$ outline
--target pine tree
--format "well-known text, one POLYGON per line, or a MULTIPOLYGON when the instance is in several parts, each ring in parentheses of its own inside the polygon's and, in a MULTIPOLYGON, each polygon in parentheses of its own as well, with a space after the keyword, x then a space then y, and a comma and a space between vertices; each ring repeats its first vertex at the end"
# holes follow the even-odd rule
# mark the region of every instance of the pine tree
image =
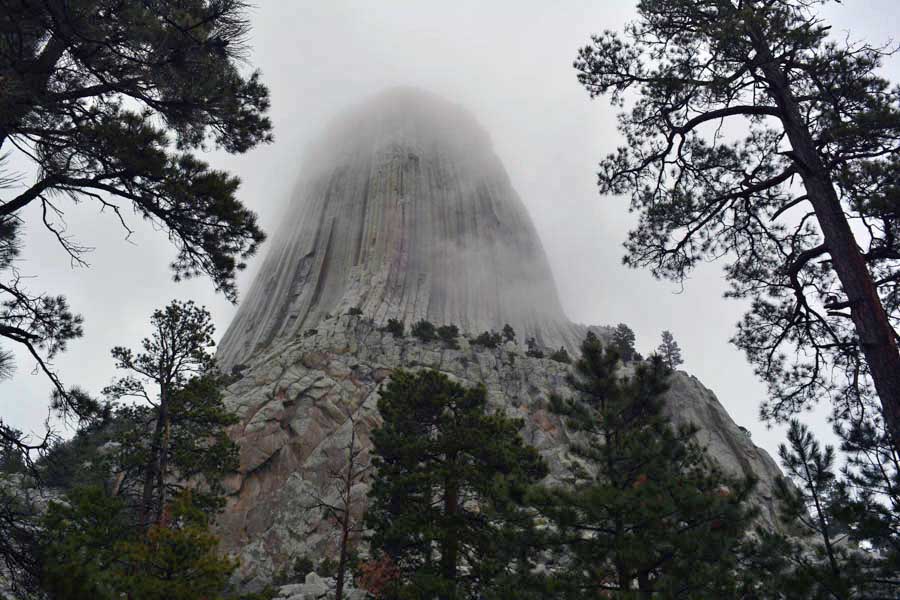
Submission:
POLYGON ((244 62, 249 24, 244 0, 151 0, 123 3, 100 0, 2 2, 0 18, 0 163, 9 155, 27 162, 33 181, 0 172, 0 268, 6 276, 0 288, 0 338, 28 352, 51 382, 65 408, 76 409, 49 360, 82 332, 81 318, 71 310, 64 297, 30 291, 12 264, 20 243, 19 222, 45 227, 71 261, 86 266, 83 256, 90 246, 76 242, 62 215, 76 204, 91 204, 131 233, 130 213, 163 230, 178 252, 172 266, 176 279, 204 274, 231 300, 236 300, 235 276, 264 238, 254 214, 236 197, 240 181, 229 173, 214 169, 196 155, 212 146, 237 154, 272 140, 268 92, 257 72, 245 73, 244 62))
POLYGON ((611 346, 618 354, 621 359, 625 362, 630 362, 635 359, 636 352, 635 349, 635 335, 632 329, 623 323, 619 323, 616 327, 612 335, 611 346))
POLYGON ((214 370, 214 358, 210 351, 214 329, 208 311, 189 302, 172 301, 165 309, 155 311, 151 317, 152 335, 142 341, 142 352, 136 353, 121 346, 111 350, 118 368, 130 372, 103 390, 112 399, 130 398, 141 400, 145 404, 121 408, 121 415, 131 426, 123 431, 120 462, 123 478, 135 474, 141 478, 139 508, 141 526, 160 522, 173 487, 197 475, 207 475, 210 482, 233 466, 237 452, 223 430, 235 422, 235 417, 227 412, 221 404, 220 382, 214 370))
POLYGON ((166 518, 144 532, 134 527, 133 515, 121 498, 110 496, 98 486, 74 489, 64 502, 51 502, 42 526, 46 534, 41 552, 43 566, 42 589, 57 600, 117 600, 124 598, 147 600, 194 600, 198 598, 222 599, 227 589, 228 578, 237 566, 236 562, 217 553, 218 540, 209 530, 208 517, 193 502, 189 490, 183 493, 166 509, 166 518))
POLYGON ((681 354, 681 350, 670 331, 666 330, 662 332, 662 341, 657 350, 657 354, 662 358, 663 362, 668 368, 673 370, 678 366, 684 363, 681 354))
POLYGON ((549 576, 560 597, 683 598, 734 597, 747 584, 736 574, 738 551, 754 513, 744 504, 753 482, 734 480, 722 474, 694 439, 695 427, 673 427, 661 411, 669 371, 657 356, 648 364, 638 365, 629 379, 616 373, 619 356, 615 350, 604 351, 600 340, 590 332, 582 345, 582 355, 576 363, 572 383, 579 396, 566 400, 554 397, 553 409, 562 414, 580 442, 572 446, 574 487, 550 487, 533 492, 533 503, 550 521, 547 546, 554 558, 549 576))
POLYGON ((649 267, 655 275, 683 281, 695 265, 709 259, 728 259, 729 296, 753 300, 734 338, 770 386, 770 399, 763 408, 767 416, 784 419, 825 396, 851 404, 877 391, 888 428, 900 452, 900 360, 896 332, 900 306, 895 297, 900 250, 896 173, 900 158, 900 93, 878 73, 887 51, 843 36, 836 40, 814 11, 825 0, 640 0, 637 21, 628 25, 624 36, 605 31, 580 50, 576 63, 579 80, 593 97, 610 94, 614 105, 635 102, 618 120, 625 144, 601 162, 598 179, 602 193, 628 194, 640 221, 626 243, 626 264, 649 267))
POLYGON ((367 524, 373 531, 371 543, 374 552, 387 556, 398 572, 391 585, 405 598, 436 598, 457 600, 493 597, 503 586, 505 576, 522 567, 521 540, 533 523, 521 506, 526 486, 545 476, 546 468, 534 449, 525 445, 517 432, 521 423, 486 411, 486 393, 483 387, 466 389, 433 370, 415 374, 397 370, 382 392, 377 406, 385 422, 372 436, 376 476, 371 489, 367 524))
POLYGON ((845 546, 848 536, 847 524, 839 516, 848 500, 847 491, 837 477, 834 464, 834 448, 828 445, 823 449, 806 426, 792 419, 787 436, 788 443, 779 445, 779 454, 785 473, 796 486, 790 486, 783 480, 778 480, 776 489, 785 520, 796 528, 799 534, 814 543, 815 555, 810 557, 808 549, 801 544, 792 544, 792 552, 797 569, 787 578, 806 583, 808 597, 851 598, 850 557, 845 546))

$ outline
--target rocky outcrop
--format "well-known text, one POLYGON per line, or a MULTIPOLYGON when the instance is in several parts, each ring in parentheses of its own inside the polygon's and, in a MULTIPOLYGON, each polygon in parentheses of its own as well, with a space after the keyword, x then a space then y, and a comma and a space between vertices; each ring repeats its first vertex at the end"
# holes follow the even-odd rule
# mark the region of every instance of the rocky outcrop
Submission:
POLYGON ((532 223, 483 130, 464 109, 423 92, 403 89, 385 93, 344 116, 311 150, 284 223, 274 237, 261 270, 219 346, 219 363, 228 369, 280 339, 293 339, 326 317, 357 306, 381 324, 392 317, 410 323, 424 318, 438 325, 454 323, 468 332, 502 328, 505 323, 550 347, 577 346, 583 332, 568 321, 562 311, 548 263, 532 223))
MULTIPOLYGON (((336 556, 337 528, 315 505, 335 501, 338 493, 330 474, 343 466, 351 428, 355 427, 362 447, 369 448, 371 431, 381 423, 377 410, 378 388, 397 369, 436 369, 466 385, 485 385, 492 409, 523 420, 523 438, 538 449, 550 467, 549 483, 570 481, 570 431, 547 407, 551 394, 567 395, 568 364, 526 355, 524 339, 533 338, 548 351, 565 345, 573 355, 588 328, 570 323, 562 311, 544 253, 531 222, 480 126, 461 108, 420 92, 401 90, 384 94, 342 118, 312 150, 284 225, 274 238, 261 270, 219 348, 219 363, 236 376, 225 400, 241 419, 231 432, 240 445, 240 471, 229 479, 230 499, 218 525, 226 549, 241 557, 240 578, 246 587, 260 587, 297 560, 336 556), (457 326, 468 335, 456 347, 388 334, 381 327, 391 318, 409 325, 420 319, 457 326), (508 322, 518 333, 518 341, 492 348, 471 345, 472 337, 486 330, 499 330, 508 322)), ((677 423, 692 422, 700 427, 699 438, 725 469, 735 475, 752 475, 760 481, 753 498, 764 524, 777 527, 771 491, 779 468, 731 419, 712 393, 687 374, 676 373, 667 397, 667 409, 677 423)), ((368 481, 360 481, 353 490, 353 511, 357 517, 364 511, 368 481)), ((312 580, 307 587, 288 590, 286 597, 315 595, 321 582, 312 580)))
MULTIPOLYGON (((246 584, 266 582, 299 557, 336 556, 338 531, 314 506, 318 497, 335 503, 338 492, 328 474, 342 467, 351 426, 356 425, 361 444, 368 447, 370 431, 381 422, 376 407, 379 386, 395 368, 434 368, 467 385, 484 384, 492 409, 523 420, 523 438, 540 451, 550 467, 549 483, 569 480, 569 435, 564 423, 547 408, 550 394, 571 394, 566 382, 569 364, 527 356, 520 342, 492 349, 475 346, 462 337, 456 350, 439 341, 424 343, 412 337, 397 338, 385 332, 369 317, 342 315, 321 320, 316 332, 277 346, 259 355, 227 391, 226 402, 241 418, 233 433, 240 446, 240 472, 230 482, 232 497, 219 525, 226 549, 241 556, 241 577, 246 584)), ((735 475, 752 475, 760 481, 752 501, 760 508, 762 523, 776 527, 772 488, 779 467, 733 422, 713 394, 694 378, 679 371, 674 377, 665 405, 676 423, 691 422, 700 427, 699 439, 727 471, 735 475)), ((361 483, 355 491, 355 511, 358 516, 364 511, 367 483, 361 483)))

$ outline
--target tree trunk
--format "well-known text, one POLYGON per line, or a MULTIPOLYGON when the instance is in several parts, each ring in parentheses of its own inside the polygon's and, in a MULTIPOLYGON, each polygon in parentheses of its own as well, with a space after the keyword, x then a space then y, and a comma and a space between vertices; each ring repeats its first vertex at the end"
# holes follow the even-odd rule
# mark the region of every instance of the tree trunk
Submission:
POLYGON ((168 455, 170 439, 171 419, 168 408, 168 403, 161 403, 160 407, 161 415, 163 422, 163 433, 158 454, 159 458, 159 465, 156 475, 157 493, 156 522, 161 523, 167 500, 166 480, 168 472, 168 455))
POLYGON ((150 524, 154 496, 153 491, 153 487, 156 480, 156 475, 159 469, 159 449, 162 443, 164 423, 161 411, 157 416, 150 449, 150 453, 144 473, 141 506, 140 507, 140 517, 139 521, 142 529, 146 529, 150 524))
POLYGON ((860 251, 830 177, 818 153, 810 131, 791 92, 787 76, 775 62, 760 27, 752 25, 750 35, 755 49, 761 60, 761 69, 769 87, 769 94, 783 114, 781 119, 795 156, 803 182, 813 208, 834 268, 850 306, 851 314, 859 342, 882 406, 884 418, 895 448, 900 452, 900 357, 894 331, 889 321, 863 256, 860 251))
POLYGON ((443 577, 452 587, 454 591, 452 594, 445 594, 441 596, 441 600, 451 600, 456 597, 455 591, 457 576, 457 567, 459 546, 457 537, 458 533, 455 529, 455 521, 458 510, 459 492, 459 484, 452 474, 445 479, 444 500, 444 516, 449 526, 444 533, 443 543, 441 547, 441 572, 443 577))

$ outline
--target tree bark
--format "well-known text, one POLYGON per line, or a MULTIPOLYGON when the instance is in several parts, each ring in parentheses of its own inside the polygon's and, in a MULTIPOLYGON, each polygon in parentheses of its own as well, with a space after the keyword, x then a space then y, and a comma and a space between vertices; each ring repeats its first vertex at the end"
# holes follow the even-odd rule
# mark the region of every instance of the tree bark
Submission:
MULTIPOLYGON (((458 548, 457 533, 455 529, 455 520, 458 512, 459 494, 459 482, 451 475, 445 479, 444 496, 444 515, 449 527, 444 533, 444 538, 441 550, 441 572, 444 579, 455 589, 457 576, 458 548)), ((455 592, 451 594, 443 594, 440 600, 453 600, 456 596, 455 592)))
POLYGON ((753 24, 749 35, 760 60, 760 68, 768 85, 768 94, 780 109, 782 123, 793 150, 802 180, 815 214, 836 273, 847 298, 858 339, 883 410, 884 418, 895 448, 900 452, 900 354, 892 328, 865 261, 845 215, 833 183, 817 150, 810 131, 792 94, 787 76, 775 61, 761 29, 753 24))

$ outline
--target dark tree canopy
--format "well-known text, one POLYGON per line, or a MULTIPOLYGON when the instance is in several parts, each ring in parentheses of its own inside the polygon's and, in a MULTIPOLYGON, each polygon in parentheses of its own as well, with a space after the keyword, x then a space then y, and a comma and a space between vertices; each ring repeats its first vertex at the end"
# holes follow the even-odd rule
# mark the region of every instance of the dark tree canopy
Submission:
POLYGON ((656 351, 668 368, 673 369, 684 363, 681 353, 680 347, 669 330, 662 331, 662 340, 656 351))
POLYGON ((839 393, 845 400, 877 393, 896 444, 900 439, 900 359, 896 340, 900 314, 900 239, 898 235, 898 166, 900 162, 900 92, 877 74, 886 51, 866 44, 831 40, 828 27, 813 12, 827 0, 640 0, 637 20, 621 35, 609 31, 595 36, 575 62, 580 81, 593 96, 609 94, 616 106, 631 105, 618 122, 625 144, 600 163, 599 186, 603 193, 628 194, 640 221, 627 240, 626 264, 650 267, 655 275, 681 281, 699 261, 726 257, 731 296, 753 301, 734 338, 769 384, 772 398, 764 407, 765 416, 782 419, 820 398, 839 393))
POLYGON ((487 411, 484 387, 466 389, 435 370, 416 374, 397 370, 382 392, 377 406, 385 424, 373 433, 373 462, 377 471, 371 490, 367 524, 373 531, 371 542, 373 551, 387 555, 397 568, 400 597, 456 600, 503 596, 505 577, 518 568, 530 569, 528 552, 523 551, 523 539, 533 524, 521 505, 526 486, 540 480, 547 468, 534 449, 525 445, 518 433, 520 422, 487 411))
POLYGON ((43 224, 58 241, 68 260, 83 264, 86 247, 64 231, 62 217, 72 204, 92 203, 130 232, 128 218, 132 212, 165 233, 178 251, 172 267, 176 279, 204 274, 230 299, 235 300, 235 274, 264 238, 255 217, 237 198, 239 179, 200 160, 194 152, 214 146, 236 154, 271 140, 268 92, 256 72, 246 74, 240 69, 248 27, 244 0, 149 0, 135 3, 115 0, 0 0, 0 161, 12 155, 30 162, 35 176, 29 183, 7 176, 0 192, 0 227, 3 237, 0 267, 8 276, 1 287, 0 337, 26 347, 50 377, 64 406, 72 402, 46 361, 81 333, 81 319, 72 313, 62 297, 26 291, 13 264, 17 225, 25 220, 43 224))
POLYGON ((117 367, 129 373, 104 389, 104 394, 114 400, 125 398, 139 401, 139 405, 123 408, 122 416, 132 425, 124 430, 121 447, 124 458, 121 473, 126 476, 135 470, 142 480, 137 504, 142 526, 160 522, 173 486, 178 487, 177 477, 186 482, 197 475, 222 474, 234 465, 235 450, 223 428, 234 423, 236 418, 226 412, 221 403, 220 381, 214 370, 214 358, 211 352, 214 330, 209 312, 191 302, 173 301, 163 309, 156 310, 151 317, 152 334, 142 341, 142 351, 137 353, 124 347, 116 347, 111 351, 117 367))
POLYGON ((631 378, 618 373, 619 356, 615 350, 606 351, 594 333, 589 333, 582 345, 582 355, 575 364, 571 382, 578 395, 569 399, 555 398, 552 409, 563 415, 569 428, 579 436, 571 449, 577 460, 571 463, 575 484, 534 491, 533 503, 550 521, 547 547, 554 557, 549 575, 560 597, 576 599, 592 597, 637 598, 687 598, 742 597, 739 592, 746 583, 738 574, 738 549, 755 513, 744 504, 753 482, 735 480, 721 473, 694 439, 695 427, 674 427, 660 411, 670 372, 659 357, 637 365, 631 378))

